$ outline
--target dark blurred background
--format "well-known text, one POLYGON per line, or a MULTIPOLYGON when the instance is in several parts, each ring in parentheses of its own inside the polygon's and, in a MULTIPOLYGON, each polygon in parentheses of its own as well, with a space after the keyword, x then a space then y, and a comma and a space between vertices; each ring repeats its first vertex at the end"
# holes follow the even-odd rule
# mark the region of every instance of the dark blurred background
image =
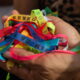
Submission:
POLYGON ((46 1, 42 0, 41 0, 42 2, 42 4, 45 4, 41 7, 45 8, 43 7, 47 6, 53 10, 54 11, 58 11, 59 15, 59 17, 60 17, 71 24, 80 32, 80 0, 44 0, 46 1))
POLYGON ((13 0, 0 0, 0 6, 5 6, 12 5, 13 4, 13 0))

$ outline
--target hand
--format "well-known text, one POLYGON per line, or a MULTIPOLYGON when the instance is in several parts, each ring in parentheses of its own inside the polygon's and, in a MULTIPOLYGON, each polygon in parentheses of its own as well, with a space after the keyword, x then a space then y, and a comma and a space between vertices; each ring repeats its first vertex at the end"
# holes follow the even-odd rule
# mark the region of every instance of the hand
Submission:
MULTIPOLYGON (((18 64, 22 64, 22 66, 20 67, 16 65, 12 68, 11 68, 10 72, 14 73, 16 75, 22 79, 27 80, 25 79, 30 80, 70 80, 74 78, 74 80, 78 80, 80 79, 79 75, 80 69, 80 62, 79 64, 80 59, 80 55, 74 55, 63 53, 65 54, 61 53, 52 53, 46 54, 43 56, 41 56, 33 60, 27 61, 17 61, 12 59, 9 53, 9 51, 8 51, 3 55, 6 57, 10 60, 11 60, 18 64)), ((62 33, 67 35, 69 39, 69 44, 70 48, 71 48, 79 43, 80 39, 80 35, 78 33, 73 27, 62 20, 58 18, 54 17, 48 17, 51 18, 53 22, 56 26, 56 34, 62 33)), ((22 49, 15 49, 15 53, 19 55, 25 56, 29 55, 33 55, 34 53, 27 51, 26 51, 22 49)), ((11 12, 14 14, 20 14, 16 11, 11 12)), ((4 20, 5 22, 5 19, 4 20)))
POLYGON ((56 29, 56 34, 65 34, 68 38, 69 48, 72 48, 76 46, 80 41, 80 35, 75 28, 61 19, 57 17, 49 16, 51 17, 47 17, 51 19, 52 19, 53 23, 54 25, 55 23, 56 29))

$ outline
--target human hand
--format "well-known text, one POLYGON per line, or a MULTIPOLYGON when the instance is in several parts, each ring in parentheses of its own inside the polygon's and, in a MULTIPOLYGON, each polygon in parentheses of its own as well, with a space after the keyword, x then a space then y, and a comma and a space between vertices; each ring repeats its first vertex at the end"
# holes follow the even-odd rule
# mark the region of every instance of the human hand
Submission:
MULTIPOLYGON (((74 80, 77 80, 78 77, 80 79, 78 75, 79 73, 78 69, 79 71, 80 69, 80 65, 79 63, 80 55, 74 55, 63 53, 65 54, 57 52, 46 54, 37 58, 33 59, 34 60, 24 61, 17 61, 12 59, 9 53, 9 51, 8 51, 3 55, 6 57, 10 60, 11 60, 18 64, 22 64, 22 67, 16 66, 16 65, 12 68, 11 68, 10 72, 11 72, 18 76, 22 79, 27 80, 25 79, 30 80, 70 80, 74 78, 74 80)), ((80 36, 77 31, 73 28, 71 28, 73 27, 62 20, 58 18, 54 17, 48 17, 51 18, 56 27, 56 34, 62 33, 68 36, 69 40, 69 44, 70 48, 71 48, 79 43, 80 39, 79 41, 80 36)), ((26 51, 22 49, 15 49, 15 52, 16 54, 24 56, 33 55, 34 53, 27 51, 26 51)), ((13 14, 18 14, 18 12, 14 11, 13 10, 13 14)), ((5 21, 5 20, 7 17, 3 20, 5 21)))
POLYGON ((47 17, 51 19, 52 19, 53 24, 55 24, 56 28, 56 34, 64 34, 68 37, 68 41, 69 47, 70 49, 76 46, 76 44, 77 46, 80 41, 80 35, 76 29, 71 25, 61 19, 57 17, 51 16, 47 17))

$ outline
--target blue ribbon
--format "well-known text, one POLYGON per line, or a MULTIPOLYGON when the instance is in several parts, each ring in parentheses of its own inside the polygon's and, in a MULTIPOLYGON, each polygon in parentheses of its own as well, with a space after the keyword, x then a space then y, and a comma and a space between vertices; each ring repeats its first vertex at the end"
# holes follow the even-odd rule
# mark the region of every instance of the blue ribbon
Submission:
POLYGON ((15 39, 16 40, 23 42, 23 43, 28 45, 36 49, 37 49, 42 52, 50 51, 56 49, 58 47, 59 41, 61 39, 56 38, 58 39, 46 40, 46 41, 39 37, 35 31, 33 31, 35 30, 31 28, 33 27, 31 27, 27 24, 24 23, 20 25, 19 26, 13 34, 6 36, 6 39, 4 41, 0 42, 0 47, 5 45, 8 44, 10 44, 8 46, 3 49, 0 53, 0 60, 4 60, 6 59, 2 56, 5 51, 9 49, 15 39), (19 29, 22 25, 23 27, 23 25, 27 27, 28 27, 28 28, 30 32, 32 37, 33 35, 34 39, 30 39, 30 38, 23 35, 19 33, 18 32, 19 29))
POLYGON ((31 29, 33 28, 31 27, 27 24, 22 24, 27 27, 28 27, 29 30, 32 37, 36 40, 40 41, 44 41, 45 40, 40 37, 38 35, 34 30, 35 29, 31 29))
POLYGON ((22 42, 32 47, 41 51, 41 52, 45 52, 49 50, 54 50, 57 45, 58 47, 59 39, 52 40, 50 40, 49 42, 47 41, 41 42, 37 41, 33 39, 31 39, 17 32, 16 34, 18 35, 15 35, 13 34, 8 37, 8 38, 12 38, 22 42), (51 46, 50 44, 49 46, 50 41, 52 41, 51 42, 51 46), (54 42, 53 41, 55 41, 55 45, 54 42), (47 44, 47 42, 49 43, 47 44))
POLYGON ((6 60, 3 56, 4 53, 9 49, 13 42, 12 41, 9 45, 4 48, 2 48, 4 49, 0 51, 0 60, 5 61, 6 60))

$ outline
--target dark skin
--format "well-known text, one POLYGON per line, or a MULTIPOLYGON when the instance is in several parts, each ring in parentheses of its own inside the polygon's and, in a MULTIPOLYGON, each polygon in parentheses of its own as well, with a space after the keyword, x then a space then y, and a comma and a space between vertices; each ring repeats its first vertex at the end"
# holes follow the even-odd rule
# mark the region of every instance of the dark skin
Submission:
MULTIPOLYGON (((15 63, 16 63, 14 67, 13 67, 9 70, 7 69, 5 64, 1 62, 0 63, 1 64, 0 67, 14 74, 20 78, 24 80, 72 80, 72 79, 76 80, 80 80, 79 73, 80 75, 80 56, 79 54, 73 55, 64 53, 54 52, 54 54, 52 53, 46 54, 43 56, 41 56, 35 59, 28 61, 17 61, 11 58, 10 53, 9 55, 9 51, 8 51, 3 55, 7 58, 15 63), (21 67, 17 65, 22 64, 22 66, 21 67)), ((80 34, 70 25, 59 18, 55 17, 50 17, 49 16, 50 20, 51 18, 56 27, 56 34, 62 33, 68 36, 69 42, 69 49, 71 49, 73 47, 77 46, 78 43, 79 45, 80 39, 80 34)), ((15 49, 15 53, 19 55, 24 56, 32 55, 35 53, 27 51, 26 51, 22 49, 17 49, 19 48, 15 49)), ((18 12, 14 10, 13 12, 12 10, 12 14, 19 14, 18 12)), ((3 21, 4 23, 7 18, 7 16, 6 16, 4 18, 3 16, 3 21)))

